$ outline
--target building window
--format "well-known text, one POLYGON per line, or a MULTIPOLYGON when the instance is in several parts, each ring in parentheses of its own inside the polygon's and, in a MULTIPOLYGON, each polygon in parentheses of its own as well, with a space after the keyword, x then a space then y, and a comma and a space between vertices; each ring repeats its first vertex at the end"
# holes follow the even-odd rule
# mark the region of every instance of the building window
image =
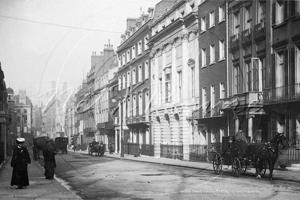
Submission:
POLYGON ((249 29, 251 27, 252 15, 252 6, 249 6, 245 8, 245 30, 249 29))
POLYGON ((224 40, 220 40, 219 43, 219 60, 221 60, 225 59, 225 41, 224 40))
POLYGON ((276 70, 275 68, 276 79, 275 83, 276 87, 280 87, 284 86, 284 79, 285 75, 284 66, 284 51, 280 51, 282 52, 278 52, 276 58, 276 70))
POLYGON ((165 96, 166 94, 165 102, 167 103, 171 102, 171 73, 166 73, 165 78, 165 96))
POLYGON ((127 75, 127 87, 130 87, 131 77, 130 76, 130 72, 128 70, 127 75))
POLYGON ((275 3, 275 13, 273 13, 273 15, 275 14, 275 24, 279 24, 283 22, 284 22, 285 6, 285 2, 283 1, 277 0, 275 3))
POLYGON ((300 15, 300 0, 295 0, 295 7, 296 15, 300 15))
POLYGON ((143 115, 143 111, 142 113, 143 108, 143 104, 142 93, 140 93, 139 96, 139 107, 138 111, 139 113, 137 114, 142 115, 143 115))
POLYGON ((159 92, 160 96, 159 97, 161 104, 163 103, 163 99, 162 86, 162 78, 160 78, 159 81, 159 92))
POLYGON ((178 85, 179 99, 181 100, 183 96, 182 85, 182 71, 179 71, 178 74, 178 85))
POLYGON ((135 85, 136 83, 136 71, 135 67, 132 71, 132 84, 135 85))
POLYGON ((130 106, 131 108, 130 103, 130 98, 128 98, 127 101, 127 105, 126 104, 122 104, 127 106, 125 106, 124 107, 125 112, 122 113, 126 113, 124 116, 123 114, 123 118, 130 117, 131 115, 131 113, 130 106))
POLYGON ((146 36, 144 39, 144 49, 147 50, 148 49, 148 45, 147 45, 149 38, 149 36, 146 36))
POLYGON ((125 89, 126 85, 126 75, 124 73, 123 78, 123 85, 122 83, 123 88, 121 89, 125 89))
POLYGON ((210 64, 215 63, 215 45, 213 44, 211 45, 210 46, 210 64))
POLYGON ((138 82, 142 82, 142 65, 139 65, 138 70, 138 82))
POLYGON ((206 66, 206 49, 202 49, 201 52, 201 66, 204 67, 206 66))
POLYGON ((136 54, 135 50, 135 46, 133 46, 132 49, 132 59, 134 59, 136 54))
POLYGON ((146 61, 144 66, 145 76, 145 80, 149 78, 149 63, 150 62, 146 61))
POLYGON ((123 85, 121 78, 122 77, 119 77, 118 86, 118 88, 119 92, 122 88, 122 83, 123 85))
POLYGON ((258 23, 263 22, 266 18, 266 3, 261 1, 259 1, 258 16, 258 23))
POLYGON ((138 54, 139 56, 142 52, 142 41, 138 42, 138 54))
POLYGON ((246 76, 247 84, 247 92, 252 91, 252 74, 251 65, 248 61, 246 64, 245 62, 246 67, 246 71, 247 77, 246 76))
POLYGON ((259 91, 259 84, 260 80, 259 73, 259 59, 252 59, 252 68, 253 76, 252 81, 253 83, 252 88, 253 86, 252 90, 255 91, 259 91))
POLYGON ((127 63, 130 62, 130 50, 128 50, 127 53, 127 63))
POLYGON ((240 73, 239 66, 234 66, 234 94, 238 94, 240 91, 240 73))
POLYGON ((126 64, 125 55, 124 53, 122 56, 122 66, 126 64))
POLYGON ((150 106, 149 103, 150 101, 149 92, 146 92, 145 95, 145 109, 144 113, 147 114, 149 114, 149 110, 150 106))
POLYGON ((235 14, 234 12, 233 19, 233 33, 234 35, 239 33, 240 21, 240 14, 241 13, 237 12, 235 14))
POLYGON ((201 32, 207 31, 206 30, 206 21, 205 17, 202 17, 201 20, 201 32))
POLYGON ((192 97, 195 97, 195 75, 196 75, 195 71, 195 67, 192 67, 191 70, 191 80, 192 78, 191 82, 192 80, 191 87, 192 87, 191 90, 192 90, 191 93, 192 97))
POLYGON ((220 84, 220 99, 226 98, 225 97, 225 83, 223 82, 221 83, 220 84))
POLYGON ((207 97, 207 93, 206 88, 207 87, 202 88, 202 113, 205 114, 206 112, 207 97))
POLYGON ((211 13, 210 11, 209 18, 209 26, 210 28, 214 26, 215 26, 215 13, 213 10, 211 13))
POLYGON ((210 96, 211 100, 210 98, 211 102, 211 108, 212 110, 215 106, 215 85, 211 85, 211 98, 210 96))
POLYGON ((262 76, 262 89, 265 89, 266 87, 266 71, 265 58, 260 58, 260 62, 262 73, 261 72, 262 76))
POLYGON ((221 22, 225 20, 225 10, 224 5, 223 5, 219 7, 219 22, 221 22))

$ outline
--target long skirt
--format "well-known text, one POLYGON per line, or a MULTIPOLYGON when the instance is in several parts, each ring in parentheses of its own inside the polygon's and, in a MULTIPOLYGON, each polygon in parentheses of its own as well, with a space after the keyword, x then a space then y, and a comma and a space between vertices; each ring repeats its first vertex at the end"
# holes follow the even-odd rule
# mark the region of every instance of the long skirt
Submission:
POLYGON ((54 170, 56 166, 56 163, 54 162, 45 162, 44 167, 45 171, 44 176, 45 174, 46 179, 53 179, 54 177, 54 170))
POLYGON ((29 185, 29 181, 27 168, 25 169, 19 169, 18 167, 14 167, 13 169, 11 181, 11 186, 17 185, 17 186, 21 187, 25 187, 29 185))

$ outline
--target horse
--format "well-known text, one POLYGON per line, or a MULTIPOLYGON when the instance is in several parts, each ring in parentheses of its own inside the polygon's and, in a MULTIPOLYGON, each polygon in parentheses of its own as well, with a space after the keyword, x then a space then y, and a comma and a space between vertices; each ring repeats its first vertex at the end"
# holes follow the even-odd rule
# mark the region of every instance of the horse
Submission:
POLYGON ((263 168, 264 163, 267 162, 269 167, 269 171, 270 173, 269 178, 270 180, 274 180, 273 175, 274 166, 278 158, 279 152, 279 146, 281 145, 283 149, 286 149, 288 146, 286 141, 286 137, 282 134, 284 133, 280 133, 276 132, 278 133, 274 136, 269 143, 265 143, 255 144, 249 145, 246 151, 246 152, 250 152, 252 155, 252 160, 255 164, 256 172, 256 177, 257 179, 261 179, 261 172, 263 168))

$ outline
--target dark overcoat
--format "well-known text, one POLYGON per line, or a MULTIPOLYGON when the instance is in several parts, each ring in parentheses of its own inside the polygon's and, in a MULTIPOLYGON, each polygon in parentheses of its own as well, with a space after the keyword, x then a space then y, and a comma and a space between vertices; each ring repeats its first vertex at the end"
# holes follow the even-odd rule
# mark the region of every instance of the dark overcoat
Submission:
POLYGON ((29 185, 29 181, 27 168, 31 161, 28 151, 26 147, 20 147, 16 146, 13 151, 13 155, 11 161, 11 167, 13 167, 13 171, 11 181, 11 186, 15 185, 25 187, 29 185))
POLYGON ((47 179, 51 179, 54 178, 54 170, 56 167, 56 162, 55 158, 56 152, 56 148, 52 141, 46 141, 48 142, 44 145, 43 150, 44 164, 45 174, 44 174, 47 179))

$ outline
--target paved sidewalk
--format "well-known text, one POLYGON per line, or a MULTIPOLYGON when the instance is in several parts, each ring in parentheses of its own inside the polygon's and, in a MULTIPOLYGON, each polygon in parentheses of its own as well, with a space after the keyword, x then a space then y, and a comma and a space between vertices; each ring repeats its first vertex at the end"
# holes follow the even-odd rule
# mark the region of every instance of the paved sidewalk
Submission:
MULTIPOLYGON (((124 158, 120 158, 120 154, 110 154, 107 152, 103 155, 107 157, 112 157, 117 159, 134 160, 132 161, 144 162, 160 164, 167 165, 183 167, 206 170, 212 170, 213 172, 213 167, 212 163, 204 162, 192 162, 173 159, 163 158, 159 158, 147 156, 143 156, 135 157, 134 156, 125 154, 124 158)), ((273 175, 274 179, 292 181, 300 182, 300 171, 292 171, 276 169, 273 171, 273 175)), ((255 169, 251 168, 246 171, 247 176, 248 175, 253 175, 253 179, 255 176, 255 169)), ((231 173, 231 168, 226 165, 223 165, 223 167, 222 171, 225 172, 231 173)), ((87 151, 77 151, 80 153, 84 154, 88 154, 87 151)), ((267 169, 266 173, 266 177, 270 176, 269 175, 269 170, 267 169)), ((241 174, 242 178, 243 174, 241 174)))
POLYGON ((55 177, 55 178, 51 180, 45 179, 44 173, 44 169, 35 161, 32 160, 32 163, 28 167, 29 180, 30 184, 27 188, 23 189, 16 189, 15 185, 14 187, 10 186, 10 182, 12 173, 12 169, 10 165, 10 160, 7 161, 0 170, 0 200, 21 200, 25 199, 36 200, 56 200, 73 199, 71 200, 82 199, 63 186, 59 179, 55 177))

